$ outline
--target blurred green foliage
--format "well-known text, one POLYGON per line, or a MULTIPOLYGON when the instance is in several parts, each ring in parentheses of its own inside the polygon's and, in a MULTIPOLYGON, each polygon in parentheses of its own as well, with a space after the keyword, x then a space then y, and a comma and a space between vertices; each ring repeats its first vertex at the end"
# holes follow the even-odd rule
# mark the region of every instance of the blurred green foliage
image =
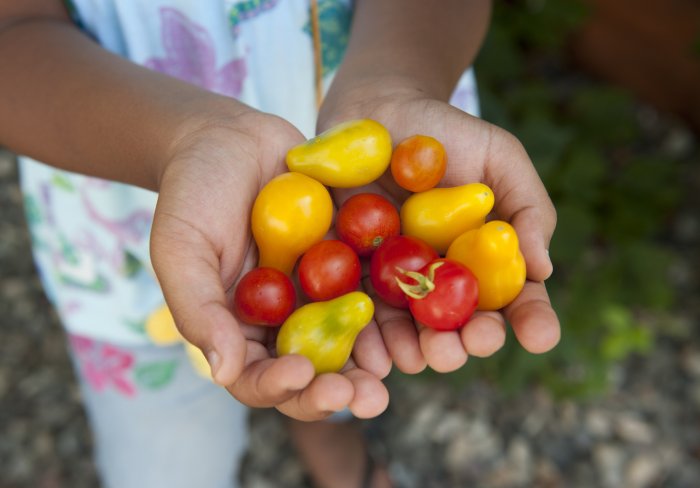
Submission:
POLYGON ((510 333, 506 347, 490 359, 475 361, 452 378, 461 381, 465 375, 488 376, 510 392, 538 380, 559 395, 586 395, 602 392, 608 384, 610 366, 633 353, 648 353, 654 341, 654 328, 649 318, 670 308, 675 293, 667 278, 672 256, 662 240, 669 216, 680 201, 679 169, 642 131, 637 114, 638 104, 627 92, 592 80, 573 69, 567 61, 567 38, 586 17, 585 4, 572 0, 513 0, 496 3, 492 28, 476 65, 484 118, 514 133, 526 147, 558 210, 558 225, 550 248, 555 272, 546 285, 562 324, 562 342, 551 352, 537 356, 525 352, 510 333))

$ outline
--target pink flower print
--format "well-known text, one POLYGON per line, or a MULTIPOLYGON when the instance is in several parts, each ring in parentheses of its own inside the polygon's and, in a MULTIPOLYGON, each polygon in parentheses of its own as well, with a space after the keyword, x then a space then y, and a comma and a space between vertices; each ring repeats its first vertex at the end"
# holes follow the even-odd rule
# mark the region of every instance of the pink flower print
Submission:
POLYGON ((243 58, 235 59, 227 63, 219 70, 216 66, 216 56, 214 44, 208 32, 200 26, 192 22, 183 14, 175 9, 165 7, 160 9, 161 25, 161 36, 164 50, 167 55, 163 58, 151 58, 145 62, 145 66, 150 68, 215 92, 235 98, 241 94, 244 79, 246 75, 246 64, 243 58))
POLYGON ((134 385, 126 378, 134 363, 133 355, 112 345, 98 342, 84 336, 70 335, 69 341, 80 366, 81 371, 87 383, 96 391, 103 391, 111 385, 125 396, 133 396, 137 393, 134 385))

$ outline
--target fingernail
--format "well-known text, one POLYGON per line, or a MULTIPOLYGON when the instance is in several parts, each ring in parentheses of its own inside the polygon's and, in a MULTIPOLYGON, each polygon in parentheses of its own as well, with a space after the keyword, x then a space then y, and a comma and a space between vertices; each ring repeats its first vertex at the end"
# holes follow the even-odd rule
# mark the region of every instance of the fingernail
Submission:
POLYGON ((215 350, 211 350, 207 352, 206 357, 209 364, 211 370, 211 374, 212 378, 216 379, 216 374, 220 367, 221 363, 221 359, 219 354, 215 350))

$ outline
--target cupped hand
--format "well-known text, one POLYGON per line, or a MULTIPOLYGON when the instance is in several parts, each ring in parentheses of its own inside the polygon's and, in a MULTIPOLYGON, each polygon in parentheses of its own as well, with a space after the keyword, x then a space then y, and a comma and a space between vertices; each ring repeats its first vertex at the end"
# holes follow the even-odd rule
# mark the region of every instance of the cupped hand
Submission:
POLYGON ((251 407, 275 407, 291 417, 303 420, 316 420, 348 407, 357 417, 374 417, 386 409, 388 393, 376 374, 351 364, 341 373, 315 376, 311 362, 300 356, 274 357, 274 335, 269 328, 241 324, 231 311, 231 291, 240 277, 256 265, 257 255, 250 230, 249 215, 258 192, 272 178, 285 170, 284 157, 288 149, 304 140, 302 134, 286 121, 270 115, 252 111, 227 118, 220 118, 200 124, 178 139, 160 179, 159 194, 151 236, 151 254, 154 267, 169 307, 184 338, 201 349, 209 361, 215 382, 226 387, 233 396, 251 407))
MULTIPOLYGON (((493 189, 496 201, 493 216, 510 222, 517 231, 527 267, 527 281, 522 292, 510 305, 499 311, 479 312, 460 331, 442 332, 416 326, 408 311, 390 307, 377 298, 375 318, 387 349, 397 367, 405 373, 417 373, 428 365, 436 371, 445 372, 456 370, 466 362, 469 354, 485 358, 500 349, 505 342, 507 321, 511 325, 520 344, 531 353, 543 353, 554 347, 560 339, 559 321, 551 305, 544 283, 553 271, 548 254, 548 247, 556 222, 556 213, 545 188, 521 143, 510 133, 441 101, 427 98, 420 93, 398 93, 375 99, 368 98, 352 103, 338 103, 337 98, 322 108, 318 131, 325 130, 345 120, 360 118, 371 118, 383 124, 391 133, 394 144, 412 135, 420 134, 432 136, 444 144, 448 157, 447 172, 438 186, 449 187, 474 182, 482 182, 493 189)), ((353 193, 369 191, 385 194, 399 207, 409 193, 397 186, 388 172, 368 187, 334 192, 339 205, 353 193)), ((356 358, 358 364, 363 365, 362 358, 356 358)))

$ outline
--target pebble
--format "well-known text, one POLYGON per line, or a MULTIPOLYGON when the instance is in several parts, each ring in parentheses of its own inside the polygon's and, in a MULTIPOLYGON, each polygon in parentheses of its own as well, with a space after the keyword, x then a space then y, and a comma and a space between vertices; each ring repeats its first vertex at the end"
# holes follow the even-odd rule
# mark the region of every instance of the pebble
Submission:
POLYGON ((615 420, 615 431, 622 440, 630 443, 649 444, 653 442, 655 435, 653 427, 649 424, 643 421, 639 415, 634 413, 626 412, 619 415, 615 420))
POLYGON ((594 446, 593 453, 593 460, 602 486, 606 488, 618 488, 623 486, 624 472, 625 452, 620 446, 606 443, 594 446))
POLYGON ((657 485, 658 480, 662 472, 662 465, 658 456, 651 453, 642 453, 631 459, 626 468, 625 475, 625 487, 630 488, 646 488, 657 485))
POLYGON ((681 363, 684 371, 690 376, 695 379, 700 380, 700 350, 694 349, 688 349, 684 351, 681 357, 681 363))
POLYGON ((585 415, 584 425, 589 433, 596 438, 605 439, 609 438, 612 434, 612 424, 611 417, 608 412, 597 408, 591 408, 585 415))

